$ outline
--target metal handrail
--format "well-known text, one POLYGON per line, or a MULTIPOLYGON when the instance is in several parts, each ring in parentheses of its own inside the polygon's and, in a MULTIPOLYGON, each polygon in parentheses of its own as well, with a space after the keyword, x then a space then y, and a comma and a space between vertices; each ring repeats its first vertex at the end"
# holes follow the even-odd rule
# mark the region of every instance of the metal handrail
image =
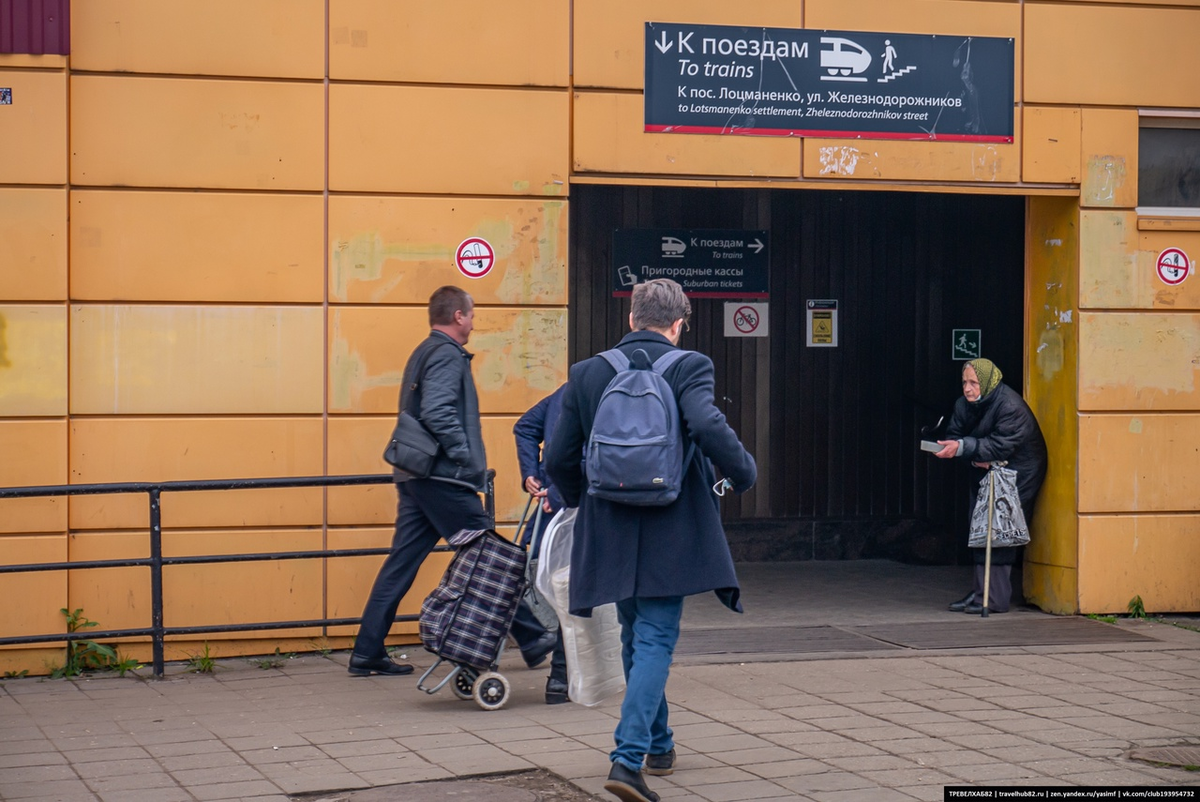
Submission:
MULTIPOLYGON (((378 474, 307 477, 277 477, 223 480, 206 480, 58 485, 0 488, 0 499, 146 492, 149 497, 150 556, 146 558, 27 564, 0 566, 0 574, 103 568, 148 566, 151 572, 151 626, 144 628, 48 634, 0 638, 0 646, 143 636, 151 636, 154 676, 161 677, 164 673, 165 638, 169 635, 181 635, 361 624, 361 617, 167 628, 163 621, 162 567, 168 565, 201 564, 356 556, 388 555, 390 548, 340 549, 177 557, 164 557, 162 551, 161 494, 165 492, 310 487, 334 487, 392 483, 393 474, 378 474)), ((485 507, 490 520, 495 521, 494 488, 494 469, 487 472, 485 507)), ((396 615, 395 621, 417 621, 417 615, 396 615)), ((449 551, 449 546, 437 546, 436 551, 449 551)))

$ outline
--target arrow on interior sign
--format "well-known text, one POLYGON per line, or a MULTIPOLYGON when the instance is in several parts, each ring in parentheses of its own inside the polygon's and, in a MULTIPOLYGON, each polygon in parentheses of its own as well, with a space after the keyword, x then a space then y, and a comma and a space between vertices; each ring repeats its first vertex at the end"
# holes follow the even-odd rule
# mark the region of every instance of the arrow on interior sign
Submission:
POLYGON ((763 243, 757 237, 753 243, 748 244, 747 247, 753 250, 756 254, 760 252, 765 247, 763 243))

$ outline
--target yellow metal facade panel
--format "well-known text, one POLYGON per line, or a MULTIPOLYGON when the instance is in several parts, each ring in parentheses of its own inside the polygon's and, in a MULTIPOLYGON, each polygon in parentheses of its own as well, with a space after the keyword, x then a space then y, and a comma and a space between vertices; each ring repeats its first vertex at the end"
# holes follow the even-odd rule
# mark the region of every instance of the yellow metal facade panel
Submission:
POLYGON ((1078 207, 1075 198, 1033 197, 1028 200, 1026 352, 1031 356, 1026 368, 1024 395, 1046 436, 1049 460, 1047 477, 1041 489, 1031 528, 1033 536, 1025 555, 1026 596, 1044 610, 1075 612, 1077 601, 1074 580, 1078 563, 1076 497, 1078 440, 1076 375, 1078 358, 1077 266, 1078 254, 1078 207))
POLYGON ((1140 306, 1151 306, 1157 310, 1200 310, 1200 281, 1196 280, 1195 274, 1200 267, 1200 231, 1145 230, 1139 232, 1135 275, 1139 292, 1140 306), (1171 285, 1158 274, 1158 260, 1167 248, 1175 248, 1185 251, 1192 267, 1187 278, 1178 284, 1171 285))
POLYGON ((1020 5, 1012 2, 963 2, 959 0, 893 0, 881 3, 876 0, 804 0, 805 27, 811 29, 826 29, 875 31, 956 36, 1018 37, 1021 29, 1020 5))
POLYGON ((11 68, 56 69, 65 69, 68 64, 68 56, 56 54, 43 54, 39 55, 16 53, 5 53, 0 55, 0 70, 11 68))
POLYGON ((798 138, 667 134, 644 134, 643 98, 638 94, 585 92, 575 94, 574 119, 574 169, 579 172, 623 173, 661 175, 702 175, 798 178, 800 166, 800 148, 798 138))
MULTIPOLYGON (((0 420, 0 454, 11 455, 0 461, 0 487, 20 487, 67 484, 67 425, 65 420, 0 420), (20 459, 13 459, 12 455, 20 455, 20 459)), ((43 498, 7 498, 0 500, 0 533, 67 532, 67 499, 63 495, 43 498)))
POLYGON ((1081 112, 1079 108, 1065 107, 1026 107, 1022 111, 1023 128, 1022 143, 1022 180, 1031 183, 1079 183, 1081 171, 1081 112))
POLYGON ((0 69, 0 86, 12 89, 12 101, 0 115, 0 140, 7 156, 0 160, 0 184, 64 184, 67 180, 67 79, 64 71, 28 71, 0 69))
POLYGON ((1200 95, 1200 53, 1194 47, 1180 46, 1181 38, 1200 29, 1200 9, 1101 6, 1088 4, 1024 3, 1025 40, 1026 102, 1194 108, 1200 95))
MULTIPOLYGON (((466 348, 475 355, 471 365, 483 413, 522 413, 566 380, 567 358, 565 339, 566 311, 561 309, 524 309, 485 307, 475 309, 475 329, 466 348)), ((349 307, 332 309, 330 318, 329 411, 339 413, 396 414, 402 372, 411 352, 429 333, 427 309, 423 307, 349 307)))
POLYGON ((75 305, 71 311, 71 411, 75 414, 117 414, 320 413, 323 407, 323 315, 320 307, 75 305))
POLYGON ((1137 307, 1143 305, 1140 299, 1142 283, 1139 279, 1137 263, 1137 217, 1134 211, 1085 209, 1080 212, 1080 289, 1079 306, 1084 309, 1137 307))
MULTIPOLYGON (((301 559, 201 565, 165 566, 163 570, 164 607, 170 611, 170 623, 176 626, 191 626, 315 619, 323 617, 323 568, 321 559, 301 559)), ((265 531, 239 529, 233 531, 165 532, 163 538, 163 556, 193 556, 323 549, 323 535, 320 530, 304 529, 265 531)), ((320 635, 318 627, 271 631, 278 636, 320 635)), ((256 637, 245 633, 236 633, 231 637, 256 637)))
MULTIPOLYGON (((327 560, 327 608, 328 618, 357 617, 361 615, 383 557, 346 557, 327 560)), ((423 563, 408 594, 403 598, 398 609, 398 615, 418 615, 424 599, 438 584, 452 556, 451 552, 434 552, 423 563)), ((384 528, 358 529, 333 529, 328 532, 329 549, 384 548, 391 546, 393 531, 391 526, 384 528)), ((402 640, 413 643, 417 627, 415 622, 393 624, 392 635, 407 634, 402 640)), ((330 627, 329 635, 350 635, 358 631, 356 626, 330 627)))
POLYGON ((671 22, 716 25, 798 28, 802 25, 802 4, 791 0, 761 0, 751 5, 730 3, 723 0, 576 0, 573 6, 573 26, 572 59, 574 86, 628 89, 642 89, 644 81, 644 26, 646 22, 671 22))
POLYGON ((339 84, 330 87, 329 148, 330 189, 349 191, 558 196, 567 195, 569 128, 569 96, 565 90, 530 90, 339 84))
POLYGON ((151 192, 75 190, 71 196, 71 292, 73 300, 292 302, 321 303, 324 299, 324 203, 318 195, 151 192))
POLYGON ((97 186, 180 187, 301 190, 321 190, 324 183, 324 87, 319 83, 306 83, 84 75, 73 75, 71 86, 71 179, 74 184, 97 186))
POLYGON ((1200 414, 1168 414, 1138 415, 1127 414, 1085 415, 1080 418, 1079 479, 1079 513, 1128 512, 1191 512, 1200 510, 1200 474, 1196 470, 1196 443, 1200 441, 1200 414))
POLYGON ((1079 377, 1080 408, 1084 410, 1200 410, 1200 314, 1088 312, 1080 315, 1080 354, 1079 377))
POLYGON ((325 2, 318 0, 89 0, 72 4, 72 68, 90 71, 252 76, 321 79, 324 75, 325 2))
POLYGON ((1085 207, 1102 207, 1133 208, 1137 201, 1138 139, 1138 116, 1136 110, 1086 108, 1082 110, 1081 149, 1082 158, 1081 173, 1081 193, 1080 206, 1085 207))
POLYGON ((62 189, 19 188, 0 188, 0 298, 10 301, 34 301, 67 300, 67 191, 62 189))
MULTIPOLYGON (((320 419, 288 418, 82 418, 70 422, 70 482, 78 484, 141 481, 169 481, 323 475, 323 431, 320 419)), ((214 526, 297 526, 320 525, 322 512, 320 488, 173 492, 162 494, 163 528, 214 526)), ((77 496, 70 498, 70 525, 72 529, 145 529, 148 525, 148 497, 147 493, 104 496, 77 496)))
POLYGON ((334 302, 426 304, 433 291, 446 284, 459 284, 469 291, 477 304, 567 304, 568 201, 527 198, 508 199, 377 197, 333 196, 329 200, 330 297, 334 302), (467 280, 455 265, 455 253, 460 244, 472 236, 487 240, 495 256, 490 272, 478 280, 467 280))
MULTIPOLYGON (((67 607, 67 571, 46 571, 33 573, 0 575, 0 596, 10 602, 0 606, 0 632, 11 637, 57 633, 65 631, 65 620, 59 609, 67 607)), ((65 562, 67 558, 67 537, 63 535, 0 535, 0 565, 15 565, 65 562)), ((31 669, 31 673, 37 673, 40 667, 31 669)))
POLYGON ((66 414, 67 380, 67 320, 66 307, 61 305, 0 305, 0 416, 12 417, 27 416, 54 416, 66 414))
POLYGON ((566 87, 569 80, 569 4, 556 0, 515 0, 501 4, 484 0, 463 0, 453 3, 430 3, 419 0, 333 0, 329 2, 330 78, 338 79, 428 83, 566 87))
POLYGON ((975 143, 956 143, 927 141, 917 142, 807 138, 803 139, 803 177, 808 178, 954 181, 987 182, 1015 182, 1020 180, 1020 137, 1018 132, 1014 144, 975 143))
MULTIPOLYGON (((65 420, 0 420, 0 454, 9 455, 0 461, 0 487, 63 485, 68 483, 67 466, 67 425, 65 420)), ((37 498, 0 500, 0 533, 61 533, 66 531, 67 501, 65 497, 37 498)))
POLYGON ((1084 566, 1080 572, 1080 611, 1084 613, 1125 613, 1131 599, 1136 595, 1141 597, 1146 612, 1153 614, 1197 611, 1200 607, 1200 584, 1197 580, 1196 568, 1200 563, 1200 515, 1130 515, 1126 516, 1080 516, 1080 546, 1084 566))
MULTIPOLYGON (((70 571, 68 579, 69 609, 82 608, 89 619, 96 621, 101 629, 121 629, 150 627, 152 622, 150 567, 134 567, 76 570, 70 571)), ((68 538, 70 562, 78 562, 94 560, 139 559, 150 557, 148 528, 140 532, 92 532, 74 533, 68 538)), ((173 623, 168 612, 168 625, 173 623)))
MULTIPOLYGON (((393 398, 393 409, 390 415, 373 415, 331 416, 328 422, 328 475, 342 475, 391 473, 391 466, 383 461, 382 455, 395 422, 397 400, 393 398)), ((332 526, 359 525, 391 525, 396 517, 397 494, 393 484, 330 488, 328 492, 327 522, 332 526)))

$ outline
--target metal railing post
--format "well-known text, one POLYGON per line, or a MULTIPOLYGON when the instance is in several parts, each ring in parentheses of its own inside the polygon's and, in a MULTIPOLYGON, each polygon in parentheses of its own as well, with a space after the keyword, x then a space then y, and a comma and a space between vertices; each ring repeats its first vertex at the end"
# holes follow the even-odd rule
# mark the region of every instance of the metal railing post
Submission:
POLYGON ((155 677, 161 678, 165 672, 164 660, 165 640, 163 616, 162 547, 160 488, 154 487, 149 490, 150 540, 152 612, 152 632, 153 672, 155 677))

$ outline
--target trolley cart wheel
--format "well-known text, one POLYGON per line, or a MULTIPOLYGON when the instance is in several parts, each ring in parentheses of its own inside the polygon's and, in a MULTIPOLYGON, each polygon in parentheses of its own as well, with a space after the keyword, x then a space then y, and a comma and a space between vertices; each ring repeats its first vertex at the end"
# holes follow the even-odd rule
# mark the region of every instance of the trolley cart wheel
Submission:
POLYGON ((458 669, 451 687, 455 696, 461 700, 471 700, 473 697, 473 691, 475 683, 479 675, 473 669, 463 666, 458 669))
POLYGON ((481 709, 488 711, 498 710, 506 705, 510 694, 510 685, 506 678, 497 672, 487 672, 480 675, 474 683, 473 692, 473 697, 481 709))

